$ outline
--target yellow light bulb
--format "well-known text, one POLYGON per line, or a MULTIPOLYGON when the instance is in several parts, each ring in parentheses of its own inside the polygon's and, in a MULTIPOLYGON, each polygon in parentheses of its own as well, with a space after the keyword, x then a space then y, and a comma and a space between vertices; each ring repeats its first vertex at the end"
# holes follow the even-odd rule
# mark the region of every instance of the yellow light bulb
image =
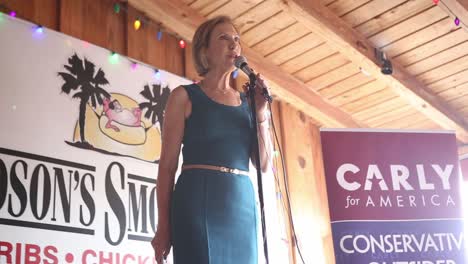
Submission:
POLYGON ((138 19, 136 19, 134 23, 134 26, 135 30, 139 30, 139 29, 141 26, 141 21, 138 19))

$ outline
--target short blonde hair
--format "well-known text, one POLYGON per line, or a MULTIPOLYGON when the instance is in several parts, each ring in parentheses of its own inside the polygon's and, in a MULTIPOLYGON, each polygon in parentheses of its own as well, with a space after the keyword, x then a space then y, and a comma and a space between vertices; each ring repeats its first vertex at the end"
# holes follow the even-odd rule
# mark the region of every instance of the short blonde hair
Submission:
POLYGON ((199 26, 196 31, 193 37, 192 44, 192 56, 195 68, 197 72, 200 76, 204 76, 209 71, 209 67, 207 59, 204 54, 204 50, 208 47, 210 39, 211 34, 214 29, 217 25, 226 23, 231 24, 238 33, 239 33, 231 18, 227 16, 221 15, 223 16, 217 16, 206 21, 199 26))

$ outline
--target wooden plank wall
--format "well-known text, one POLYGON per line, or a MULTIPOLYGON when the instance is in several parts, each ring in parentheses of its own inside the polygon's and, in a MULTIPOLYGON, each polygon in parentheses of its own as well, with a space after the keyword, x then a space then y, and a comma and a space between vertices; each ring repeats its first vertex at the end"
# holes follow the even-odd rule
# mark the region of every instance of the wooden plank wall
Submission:
POLYGON ((1 2, 6 8, 17 11, 17 17, 33 22, 110 50, 118 53, 181 76, 185 76, 185 51, 179 48, 178 43, 179 39, 165 32, 161 41, 157 40, 156 35, 157 29, 154 24, 143 24, 140 30, 136 31, 133 28, 133 21, 139 13, 133 9, 127 7, 125 3, 121 3, 123 9, 128 9, 128 13, 123 11, 116 15, 113 9, 113 1, 109 0, 7 0, 1 2))
MULTIPOLYGON (((185 50, 180 49, 177 44, 179 40, 174 36, 167 34, 163 35, 162 41, 157 41, 156 36, 157 29, 153 26, 143 25, 139 31, 133 30, 133 20, 139 13, 129 7, 128 13, 115 14, 112 7, 113 2, 108 0, 7 0, 1 3, 9 9, 17 11, 17 17, 30 21, 108 49, 143 62, 153 66, 193 80, 200 80, 192 64, 190 44, 185 50)), ((274 102, 273 107, 273 116, 286 163, 287 179, 291 195, 292 214, 301 251, 307 263, 335 263, 334 257, 324 176, 318 127, 313 124, 311 120, 291 106, 280 102, 274 102)), ((286 200, 285 187, 282 175, 281 164, 276 170, 280 184, 279 188, 282 192, 282 198, 286 200)), ((291 263, 302 263, 297 251, 290 256, 291 263)), ((296 246, 290 229, 288 234, 291 251, 296 246)), ((241 78, 237 82, 238 89, 246 79, 241 78)), ((277 156, 276 164, 282 163, 277 156)), ((122 8, 127 8, 124 2, 122 8)), ((289 219, 284 220, 289 224, 289 219)))
MULTIPOLYGON (((1 5, 6 7, 11 10, 13 10, 17 13, 17 17, 36 23, 55 30, 59 30, 59 13, 56 11, 60 8, 58 0, 8 0, 0 2, 1 5)), ((9 10, 0 10, 4 12, 9 10)))
POLYGON ((121 54, 127 54, 126 33, 126 29, 125 25, 126 19, 125 14, 115 14, 112 8, 112 3, 105 1, 81 0, 82 1, 62 0, 59 2, 60 9, 56 11, 59 13, 59 31, 71 36, 78 38, 121 54))
MULTIPOLYGON (((326 188, 319 131, 318 127, 314 125, 312 120, 305 115, 288 104, 280 103, 279 107, 279 112, 281 123, 281 140, 288 179, 288 183, 291 197, 291 207, 296 234, 299 248, 306 263, 335 263, 326 188)), ((296 254, 296 263, 302 263, 300 256, 296 254)))
MULTIPOLYGON (((277 192, 280 191, 280 198, 277 206, 278 210, 282 211, 284 216, 284 222, 287 227, 286 229, 287 243, 289 247, 289 252, 295 252, 296 243, 295 241, 289 211, 290 213, 290 205, 288 201, 288 197, 286 193, 286 185, 285 181, 287 180, 284 176, 283 170, 283 165, 279 155, 274 155, 278 158, 275 158, 273 166, 275 167, 274 173, 278 183, 277 192)), ((283 149, 282 139, 281 118, 280 107, 281 103, 275 100, 271 106, 271 115, 273 122, 273 126, 272 127, 276 132, 277 137, 280 142, 277 141, 273 138, 275 145, 274 145, 279 154, 280 147, 284 153, 284 147, 283 149)), ((296 258, 295 254, 290 254, 289 259, 290 263, 299 263, 301 262, 296 262, 296 258)), ((284 169, 286 169, 285 165, 284 169)))

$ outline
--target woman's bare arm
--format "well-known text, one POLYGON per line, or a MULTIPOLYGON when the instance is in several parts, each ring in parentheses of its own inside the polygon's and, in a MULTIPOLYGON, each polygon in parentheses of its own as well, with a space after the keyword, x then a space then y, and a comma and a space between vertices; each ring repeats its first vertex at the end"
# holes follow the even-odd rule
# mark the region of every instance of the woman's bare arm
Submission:
MULTIPOLYGON (((269 118, 265 115, 258 113, 257 116, 259 124, 257 127, 257 136, 259 145, 260 159, 260 166, 262 172, 266 172, 271 164, 272 162, 273 149, 271 137, 269 127, 269 122, 270 122, 269 118)), ((255 149, 252 150, 251 158, 255 167, 256 161, 254 153, 255 153, 255 149)))
POLYGON ((178 165, 178 160, 185 127, 185 119, 188 114, 188 106, 192 106, 189 103, 188 95, 183 87, 179 87, 174 89, 169 97, 165 112, 165 119, 162 137, 162 146, 158 172, 157 185, 158 224, 158 228, 169 228, 170 204, 171 196, 174 186, 175 175, 178 165))

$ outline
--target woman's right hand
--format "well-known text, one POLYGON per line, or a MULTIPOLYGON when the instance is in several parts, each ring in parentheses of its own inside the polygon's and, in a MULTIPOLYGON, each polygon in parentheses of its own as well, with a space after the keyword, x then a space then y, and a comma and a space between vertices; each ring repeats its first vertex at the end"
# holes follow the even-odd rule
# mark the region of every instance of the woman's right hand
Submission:
POLYGON ((163 264, 169 253, 172 245, 171 244, 171 240, 170 227, 161 227, 163 228, 158 228, 154 237, 151 242, 152 245, 155 252, 155 258, 158 264, 163 264))

